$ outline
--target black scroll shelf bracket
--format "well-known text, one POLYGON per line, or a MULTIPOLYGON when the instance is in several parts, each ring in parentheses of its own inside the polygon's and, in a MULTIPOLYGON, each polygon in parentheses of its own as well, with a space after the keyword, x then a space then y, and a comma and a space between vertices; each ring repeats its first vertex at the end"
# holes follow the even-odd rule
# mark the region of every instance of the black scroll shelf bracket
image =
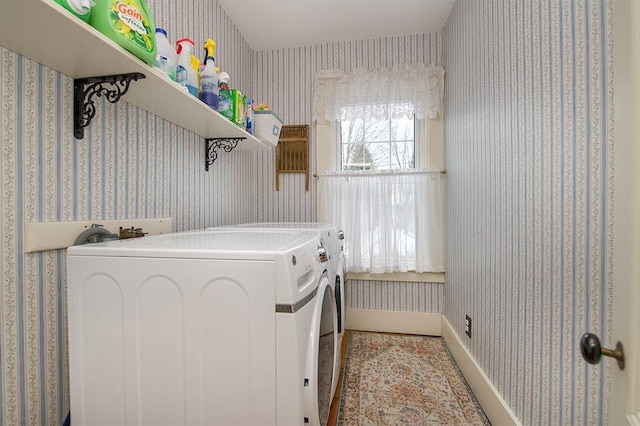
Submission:
POLYGON ((89 124, 96 114, 95 97, 105 96, 108 101, 115 104, 123 96, 127 93, 131 81, 135 81, 146 78, 145 74, 139 73, 124 74, 84 78, 74 80, 74 136, 78 139, 84 138, 84 128, 89 124))
POLYGON ((206 159, 205 164, 205 170, 208 171, 209 170, 209 166, 213 164, 217 158, 218 155, 217 150, 221 148, 226 152, 230 152, 237 147, 238 143, 247 138, 243 137, 236 137, 234 138, 209 138, 205 139, 206 143, 205 148, 205 155, 206 159))

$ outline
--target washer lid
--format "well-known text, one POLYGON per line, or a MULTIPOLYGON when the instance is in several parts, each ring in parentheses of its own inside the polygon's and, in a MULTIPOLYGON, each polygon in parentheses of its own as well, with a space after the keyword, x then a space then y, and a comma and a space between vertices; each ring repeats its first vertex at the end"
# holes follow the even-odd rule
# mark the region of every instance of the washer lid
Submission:
POLYGON ((201 230, 166 234, 68 247, 68 255, 97 256, 145 257, 229 259, 273 260, 277 255, 290 251, 310 243, 318 245, 318 232, 299 230, 257 230, 250 232, 229 229, 216 232, 201 230))
POLYGON ((315 230, 334 230, 338 229, 338 226, 330 223, 314 222, 268 222, 262 223, 257 222, 253 223, 248 223, 233 225, 228 225, 216 228, 211 228, 209 229, 232 228, 271 229, 292 229, 315 230))
POLYGON ((328 251, 330 257, 339 256, 343 246, 342 241, 338 236, 339 226, 331 223, 315 222, 266 222, 264 223, 257 222, 253 223, 248 223, 207 228, 216 231, 229 229, 254 230, 268 229, 277 230, 315 230, 322 233, 322 240, 323 244, 328 251))

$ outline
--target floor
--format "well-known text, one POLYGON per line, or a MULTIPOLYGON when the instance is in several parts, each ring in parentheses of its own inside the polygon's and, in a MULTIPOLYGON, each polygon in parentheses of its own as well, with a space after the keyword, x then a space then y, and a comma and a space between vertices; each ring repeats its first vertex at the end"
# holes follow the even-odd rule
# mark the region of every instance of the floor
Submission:
POLYGON ((345 366, 345 362, 347 349, 347 345, 349 338, 349 330, 345 330, 345 333, 342 341, 341 350, 341 365, 339 377, 337 386, 335 394, 331 404, 328 421, 328 426, 336 426, 338 423, 339 412, 340 406, 340 400, 342 388, 343 377, 345 366))

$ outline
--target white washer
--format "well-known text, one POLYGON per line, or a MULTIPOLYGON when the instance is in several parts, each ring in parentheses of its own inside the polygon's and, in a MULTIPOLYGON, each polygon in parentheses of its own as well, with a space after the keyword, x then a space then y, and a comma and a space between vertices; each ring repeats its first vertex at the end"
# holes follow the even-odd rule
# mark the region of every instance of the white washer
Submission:
POLYGON ((230 229, 224 232, 197 231, 146 237, 70 247, 68 251, 68 302, 71 418, 77 424, 160 425, 263 425, 326 424, 331 400, 331 385, 337 319, 333 291, 317 250, 321 246, 317 232, 297 230, 242 232, 230 229))
POLYGON ((329 223, 311 222, 257 222, 225 226, 209 229, 213 230, 220 229, 240 229, 261 230, 265 229, 278 230, 308 230, 320 232, 320 239, 327 252, 328 261, 327 266, 328 275, 333 287, 336 302, 337 318, 337 326, 336 353, 332 389, 332 398, 337 388, 341 365, 341 346, 344 333, 346 309, 345 296, 346 266, 343 247, 344 234, 338 225, 329 223))

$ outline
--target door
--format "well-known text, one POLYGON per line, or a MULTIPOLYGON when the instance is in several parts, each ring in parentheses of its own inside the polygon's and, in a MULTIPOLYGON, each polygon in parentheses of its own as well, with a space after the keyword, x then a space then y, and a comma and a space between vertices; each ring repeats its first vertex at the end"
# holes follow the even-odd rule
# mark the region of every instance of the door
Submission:
POLYGON ((332 384, 334 376, 335 350, 337 317, 334 296, 328 279, 325 273, 319 283, 311 326, 305 371, 305 422, 314 425, 327 425, 332 397, 332 384))
POLYGON ((612 336, 610 342, 602 342, 603 347, 614 348, 617 341, 623 342, 625 355, 625 368, 621 371, 612 358, 604 359, 610 372, 611 384, 609 425, 640 424, 640 234, 640 119, 640 50, 640 0, 615 0, 613 4, 614 22, 614 64, 615 68, 614 99, 614 187, 613 254, 614 258, 613 273, 612 336))

